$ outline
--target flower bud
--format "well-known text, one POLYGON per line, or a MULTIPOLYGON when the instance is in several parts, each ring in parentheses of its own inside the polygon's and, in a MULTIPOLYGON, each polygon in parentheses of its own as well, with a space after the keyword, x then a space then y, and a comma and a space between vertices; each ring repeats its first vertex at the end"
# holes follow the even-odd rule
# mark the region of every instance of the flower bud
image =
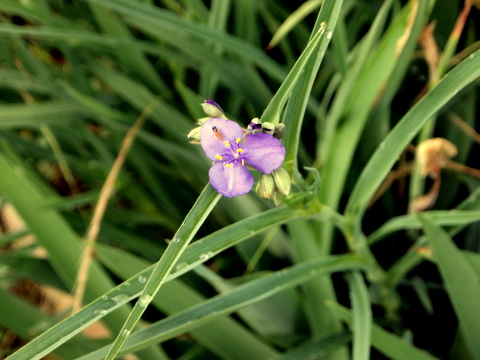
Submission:
POLYGON ((247 128, 247 130, 252 132, 253 133, 261 132, 262 126, 260 120, 257 118, 253 118, 255 119, 252 119, 247 128))
POLYGON ((190 131, 187 136, 187 138, 199 141, 200 139, 200 133, 201 127, 196 127, 190 131))
POLYGON ((212 100, 205 100, 201 105, 206 115, 213 118, 225 118, 224 113, 222 109, 217 103, 212 100))
POLYGON ((205 117, 198 119, 197 124, 200 125, 201 125, 208 120, 212 118, 210 117, 205 117))
POLYGON ((265 133, 269 134, 273 136, 275 131, 275 125, 272 123, 268 122, 264 122, 261 124, 263 133, 265 133))
POLYGON ((275 206, 279 206, 281 203, 282 198, 283 196, 282 192, 281 192, 276 188, 273 194, 273 199, 275 206))
POLYGON ((287 195, 290 193, 291 185, 291 181, 290 177, 288 173, 284 168, 281 167, 273 171, 273 180, 274 178, 276 188, 283 194, 287 195))
POLYGON ((274 178, 270 175, 262 174, 258 182, 257 181, 256 191, 259 196, 263 198, 271 198, 275 188, 274 178))
POLYGON ((285 134, 286 128, 284 124, 282 123, 278 123, 280 124, 275 125, 275 130, 273 136, 279 139, 283 138, 284 134, 285 134))

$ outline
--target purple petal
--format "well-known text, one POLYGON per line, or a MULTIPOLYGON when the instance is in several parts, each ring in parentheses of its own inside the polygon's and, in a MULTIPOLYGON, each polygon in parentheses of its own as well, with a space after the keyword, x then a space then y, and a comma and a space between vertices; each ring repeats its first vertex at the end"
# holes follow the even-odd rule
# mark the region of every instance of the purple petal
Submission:
POLYGON ((210 183, 215 189, 220 194, 227 197, 233 197, 247 193, 253 188, 254 179, 252 175, 245 166, 241 165, 241 161, 234 161, 230 163, 231 167, 226 167, 226 162, 217 162, 210 168, 209 173, 210 183))
POLYGON ((208 158, 215 161, 219 160, 218 156, 227 157, 222 160, 230 160, 233 158, 234 152, 229 144, 235 144, 237 139, 242 138, 243 132, 240 126, 236 122, 222 118, 213 118, 208 120, 202 125, 200 133, 200 139, 201 145, 208 158))
POLYGON ((278 139, 268 134, 251 134, 246 137, 245 143, 243 146, 244 151, 243 154, 243 158, 247 164, 255 168, 263 173, 268 174, 280 167, 284 160, 286 151, 278 139))

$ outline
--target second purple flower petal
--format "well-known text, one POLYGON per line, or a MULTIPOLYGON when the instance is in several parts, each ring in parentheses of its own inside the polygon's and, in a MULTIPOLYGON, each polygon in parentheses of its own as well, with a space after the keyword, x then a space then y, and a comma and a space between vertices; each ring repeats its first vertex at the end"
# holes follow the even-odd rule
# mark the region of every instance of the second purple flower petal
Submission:
POLYGON ((280 167, 284 160, 286 152, 284 147, 283 147, 278 139, 268 134, 248 134, 244 146, 245 150, 243 156, 244 159, 247 164, 255 168, 263 173, 268 174, 280 167))

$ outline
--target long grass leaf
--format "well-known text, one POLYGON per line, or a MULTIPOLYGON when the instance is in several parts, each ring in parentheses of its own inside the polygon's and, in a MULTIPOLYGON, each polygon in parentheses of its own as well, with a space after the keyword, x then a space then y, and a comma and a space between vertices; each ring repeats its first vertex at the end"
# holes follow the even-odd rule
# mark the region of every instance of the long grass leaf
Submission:
POLYGON ((370 350, 372 326, 372 313, 368 290, 360 273, 354 271, 349 277, 349 282, 353 315, 353 358, 356 360, 366 360, 370 359, 370 350))
MULTIPOLYGON (((371 245, 392 233, 397 231, 409 229, 417 229, 422 227, 422 224, 416 215, 403 215, 391 219, 384 224, 366 238, 368 242, 371 245)), ((480 220, 480 211, 453 210, 443 211, 440 210, 436 211, 429 211, 428 214, 437 225, 444 226, 464 226, 480 220)))
MULTIPOLYGON (((61 345, 92 323, 104 317, 122 305, 138 297, 153 269, 152 265, 111 290, 87 305, 74 315, 67 318, 58 324, 52 327, 13 354, 9 360, 31 360, 39 358, 61 345)), ((306 216, 319 216, 326 220, 330 218, 329 214, 317 214, 315 209, 310 213, 302 209, 294 209, 286 207, 279 207, 250 217, 221 229, 191 244, 180 258, 170 277, 171 279, 179 276, 210 259, 215 255, 242 241, 258 234, 273 226, 277 226, 286 222, 306 216)))
POLYGON ((435 222, 426 215, 419 216, 425 230, 427 238, 433 249, 433 254, 445 283, 445 286, 459 320, 459 325, 465 342, 471 354, 474 359, 480 359, 480 339, 477 335, 480 331, 480 325, 476 316, 472 314, 480 314, 480 287, 478 274, 475 271, 469 264, 465 257, 454 244, 452 240, 446 232, 435 224, 435 222))
POLYGON ((202 192, 185 219, 150 275, 141 294, 127 320, 115 340, 105 359, 114 359, 120 350, 142 315, 162 285, 180 257, 221 196, 209 185, 202 192))
POLYGON ((228 52, 239 56, 249 62, 255 63, 267 73, 275 79, 280 81, 285 77, 285 72, 272 60, 261 51, 253 46, 235 37, 219 33, 201 24, 188 21, 172 13, 159 8, 150 6, 144 3, 121 0, 84 0, 86 1, 98 4, 108 9, 113 10, 123 15, 126 20, 141 28, 148 27, 153 30, 152 35, 156 37, 160 37, 164 40, 171 41, 170 34, 187 34, 195 39, 220 46, 228 52))
MULTIPOLYGON (((413 359, 418 360, 434 360, 436 358, 425 351, 417 348, 404 340, 380 327, 379 325, 373 324, 372 329, 372 343, 374 347, 389 358, 399 360, 409 360, 413 359)), ((329 305, 336 315, 340 317, 350 325, 353 325, 353 316, 352 311, 338 304, 329 303, 329 305)))
POLYGON ((340 333, 323 338, 314 340, 306 344, 302 344, 302 345, 278 357, 274 358, 274 360, 290 360, 321 359, 338 350, 342 346, 347 344, 351 337, 351 335, 345 332, 344 333, 340 333))
MULTIPOLYGON (((189 334, 202 345, 218 356, 230 360, 256 359, 260 360, 275 356, 276 352, 273 348, 250 332, 236 320, 228 317, 220 317, 204 325, 192 330, 189 334), (219 337, 223 341, 218 341, 219 337)), ((174 314, 200 304, 205 301, 205 297, 181 280, 174 279, 165 283, 151 304, 168 315, 174 314)), ((104 246, 97 246, 97 253, 103 264, 123 279, 127 279, 146 268, 151 264, 116 248, 104 246)))
POLYGON ((316 24, 312 33, 310 42, 314 40, 315 31, 324 31, 326 35, 319 40, 317 57, 313 58, 306 64, 302 75, 292 91, 293 95, 290 99, 284 115, 284 122, 287 129, 284 141, 287 151, 285 162, 287 168, 292 174, 298 172, 298 155, 301 131, 304 117, 308 102, 310 98, 312 87, 318 71, 326 52, 334 31, 343 3, 343 1, 333 1, 324 1, 317 17, 316 24))
MULTIPOLYGON (((12 163, 4 154, 0 154, 0 171, 2 175, 0 179, 0 190, 15 208, 32 233, 36 236, 38 242, 50 253, 49 260, 53 267, 68 289, 74 285, 76 275, 76 269, 81 252, 81 248, 78 236, 59 213, 53 209, 44 207, 48 198, 37 188, 34 181, 35 175, 21 165, 12 163)), ((106 291, 112 287, 113 283, 106 273, 99 268, 95 262, 91 269, 91 276, 95 281, 88 281, 86 291, 86 300, 92 300, 100 296, 106 291)), ((119 326, 126 312, 121 312, 117 316, 110 318, 109 323, 114 328, 119 326)))
MULTIPOLYGON (((221 315, 227 314, 286 289, 304 282, 320 274, 359 268, 369 266, 360 258, 353 255, 343 255, 345 256, 332 257, 306 262, 247 283, 225 294, 214 297, 194 307, 169 317, 131 335, 120 354, 131 352, 157 342, 165 340, 203 324, 221 315)), ((78 359, 85 360, 103 359, 109 347, 107 347, 78 359)))
POLYGON ((391 132, 387 136, 372 156, 362 172, 347 203, 346 212, 351 221, 356 222, 363 214, 371 197, 407 145, 415 136, 426 122, 460 91, 465 88, 480 76, 480 50, 471 55, 451 71, 404 116, 391 132))

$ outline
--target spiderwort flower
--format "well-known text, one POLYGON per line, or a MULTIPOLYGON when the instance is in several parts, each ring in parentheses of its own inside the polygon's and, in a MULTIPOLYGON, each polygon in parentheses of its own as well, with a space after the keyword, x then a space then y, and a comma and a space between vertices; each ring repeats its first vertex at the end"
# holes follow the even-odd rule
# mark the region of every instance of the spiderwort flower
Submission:
POLYGON ((223 196, 232 197, 248 193, 253 188, 254 178, 245 165, 253 167, 265 174, 269 174, 281 166, 285 157, 285 149, 281 144, 279 140, 268 134, 260 133, 256 134, 244 133, 242 129, 236 122, 223 118, 213 118, 203 123, 200 133, 200 139, 201 145, 208 158, 215 161, 209 171, 210 184, 223 196))

